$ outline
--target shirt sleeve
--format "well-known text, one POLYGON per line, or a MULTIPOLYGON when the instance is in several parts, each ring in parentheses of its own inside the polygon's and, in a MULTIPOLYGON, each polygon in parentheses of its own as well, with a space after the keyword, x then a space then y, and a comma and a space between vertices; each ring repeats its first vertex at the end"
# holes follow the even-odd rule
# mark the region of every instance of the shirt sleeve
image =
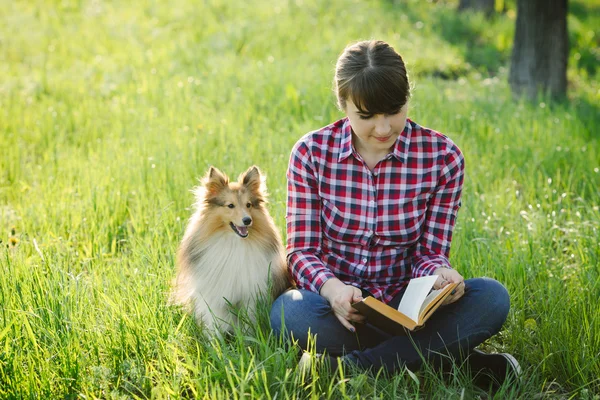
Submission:
POLYGON ((288 267, 293 277, 300 288, 319 293, 321 286, 329 279, 335 276, 322 262, 321 236, 321 203, 318 188, 318 182, 308 145, 301 141, 295 145, 291 155, 287 175, 287 208, 286 215, 287 237, 287 255, 288 267))
POLYGON ((449 257, 452 235, 456 220, 457 213, 461 205, 461 196, 464 177, 464 159, 462 154, 456 146, 452 146, 450 150, 444 159, 444 165, 435 191, 428 204, 423 233, 415 247, 412 260, 412 267, 413 277, 420 277, 430 275, 438 268, 442 267, 451 268, 449 257))

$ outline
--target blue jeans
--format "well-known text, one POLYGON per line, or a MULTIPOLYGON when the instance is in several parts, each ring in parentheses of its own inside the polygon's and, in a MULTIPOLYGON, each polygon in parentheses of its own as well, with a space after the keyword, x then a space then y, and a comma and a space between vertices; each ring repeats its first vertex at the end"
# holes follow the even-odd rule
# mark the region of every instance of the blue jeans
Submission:
MULTIPOLYGON (((319 294, 305 290, 289 290, 276 299, 272 307, 270 315, 271 326, 277 335, 283 334, 288 338, 294 338, 303 349, 307 348, 309 334, 315 337, 316 351, 320 353, 325 351, 329 354, 342 356, 345 363, 355 364, 361 368, 378 370, 382 368, 392 372, 405 366, 412 370, 419 369, 424 359, 436 366, 442 365, 449 356, 461 358, 467 356, 470 350, 499 331, 506 319, 510 305, 509 293, 499 282, 488 278, 465 279, 465 293, 458 301, 440 308, 432 315, 423 328, 407 335, 393 336, 386 333, 369 324, 356 324, 356 333, 349 332, 336 318, 327 300, 319 294)), ((402 292, 389 303, 393 307, 397 307, 404 293, 402 292)))

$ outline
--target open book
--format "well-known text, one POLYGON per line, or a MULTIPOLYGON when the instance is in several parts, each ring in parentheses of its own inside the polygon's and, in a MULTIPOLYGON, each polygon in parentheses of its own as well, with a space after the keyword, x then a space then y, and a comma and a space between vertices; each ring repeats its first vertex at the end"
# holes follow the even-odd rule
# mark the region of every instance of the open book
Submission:
POLYGON ((405 328, 412 331, 423 326, 426 321, 451 293, 458 285, 458 283, 451 283, 440 289, 436 290, 432 290, 434 284, 438 277, 437 275, 433 275, 410 280, 404 295, 397 310, 372 297, 366 297, 361 301, 351 305, 367 318, 367 322, 389 333, 397 335, 402 335, 406 334, 405 328))

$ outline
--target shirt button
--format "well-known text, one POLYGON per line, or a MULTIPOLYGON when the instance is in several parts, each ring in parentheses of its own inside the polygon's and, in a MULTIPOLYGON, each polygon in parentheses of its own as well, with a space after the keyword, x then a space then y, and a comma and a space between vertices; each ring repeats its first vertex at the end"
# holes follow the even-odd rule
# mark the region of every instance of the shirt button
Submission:
POLYGON ((362 259, 363 263, 366 263, 368 260, 366 257, 362 259))
POLYGON ((370 205, 374 206, 375 205, 375 201, 373 200, 371 200, 370 203, 370 205))

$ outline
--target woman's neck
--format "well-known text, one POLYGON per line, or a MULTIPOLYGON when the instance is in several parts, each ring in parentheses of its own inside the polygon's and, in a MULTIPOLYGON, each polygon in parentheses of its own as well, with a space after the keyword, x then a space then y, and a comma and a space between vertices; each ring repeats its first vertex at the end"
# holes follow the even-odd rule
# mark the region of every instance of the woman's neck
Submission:
POLYGON ((378 162, 385 158, 389 153, 392 149, 388 149, 384 151, 378 150, 370 149, 361 145, 360 141, 356 140, 353 140, 353 144, 356 151, 360 155, 367 165, 370 170, 374 169, 378 162))

